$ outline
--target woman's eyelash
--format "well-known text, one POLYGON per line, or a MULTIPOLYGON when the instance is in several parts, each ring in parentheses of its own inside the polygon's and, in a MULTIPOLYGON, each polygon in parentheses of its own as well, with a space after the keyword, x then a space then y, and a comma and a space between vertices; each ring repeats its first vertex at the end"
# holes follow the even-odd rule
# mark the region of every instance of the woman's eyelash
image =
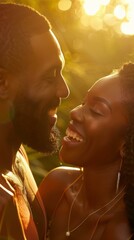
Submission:
POLYGON ((94 113, 92 114, 103 116, 103 114, 102 113, 91 108, 90 107, 90 112, 94 113))
MULTIPOLYGON (((89 109, 90 111, 91 112, 96 115, 104 116, 102 115, 104 114, 99 111, 95 110, 94 109, 90 107, 89 109)), ((81 106, 84 106, 86 103, 83 101, 81 104, 81 106)))

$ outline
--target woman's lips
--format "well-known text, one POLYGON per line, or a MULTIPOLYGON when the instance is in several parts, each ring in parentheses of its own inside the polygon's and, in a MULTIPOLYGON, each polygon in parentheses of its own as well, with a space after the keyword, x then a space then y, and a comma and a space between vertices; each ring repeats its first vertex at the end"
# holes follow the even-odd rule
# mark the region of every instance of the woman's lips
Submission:
POLYGON ((77 146, 83 143, 84 141, 83 137, 81 136, 72 124, 73 123, 69 124, 69 126, 66 131, 66 135, 63 139, 62 143, 63 147, 67 147, 71 148, 75 146, 77 146))
POLYGON ((75 131, 71 129, 68 127, 66 131, 66 136, 71 140, 79 142, 83 142, 83 138, 75 131))

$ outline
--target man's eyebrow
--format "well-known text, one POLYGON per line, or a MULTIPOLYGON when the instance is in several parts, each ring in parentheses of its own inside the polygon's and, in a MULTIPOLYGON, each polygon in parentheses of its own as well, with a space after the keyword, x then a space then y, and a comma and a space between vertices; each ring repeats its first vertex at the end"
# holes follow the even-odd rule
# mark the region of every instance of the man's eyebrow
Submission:
POLYGON ((64 57, 62 62, 61 60, 57 61, 57 63, 55 63, 55 64, 51 66, 46 69, 45 68, 42 74, 42 76, 46 76, 47 74, 51 74, 53 71, 55 77, 57 73, 57 69, 58 71, 62 71, 64 67, 65 63, 64 57))
POLYGON ((109 101, 102 97, 94 96, 94 100, 100 102, 101 102, 105 104, 106 104, 110 111, 111 113, 112 111, 112 109, 110 104, 109 101))
POLYGON ((48 74, 52 72, 55 73, 57 73, 55 72, 59 69, 62 69, 62 66, 61 66, 57 64, 57 65, 52 66, 45 70, 44 69, 44 74, 48 74))

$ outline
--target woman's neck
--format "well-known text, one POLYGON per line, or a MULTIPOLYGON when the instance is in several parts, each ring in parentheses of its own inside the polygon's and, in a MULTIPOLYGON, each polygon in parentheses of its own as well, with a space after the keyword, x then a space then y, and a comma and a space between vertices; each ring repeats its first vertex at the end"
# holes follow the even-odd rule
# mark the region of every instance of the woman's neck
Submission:
POLYGON ((114 164, 114 166, 107 167, 98 169, 94 169, 88 168, 86 167, 83 171, 83 191, 82 195, 86 198, 90 207, 94 209, 104 205, 105 204, 109 201, 116 196, 116 188, 118 169, 118 164, 114 164))

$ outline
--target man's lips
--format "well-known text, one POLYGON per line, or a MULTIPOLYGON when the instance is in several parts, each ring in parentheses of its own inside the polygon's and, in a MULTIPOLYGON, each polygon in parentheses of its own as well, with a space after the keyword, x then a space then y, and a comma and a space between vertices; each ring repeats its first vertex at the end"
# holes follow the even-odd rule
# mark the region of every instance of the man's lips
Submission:
POLYGON ((53 109, 52 109, 48 111, 48 113, 50 125, 52 127, 56 124, 57 118, 57 108, 53 109))

